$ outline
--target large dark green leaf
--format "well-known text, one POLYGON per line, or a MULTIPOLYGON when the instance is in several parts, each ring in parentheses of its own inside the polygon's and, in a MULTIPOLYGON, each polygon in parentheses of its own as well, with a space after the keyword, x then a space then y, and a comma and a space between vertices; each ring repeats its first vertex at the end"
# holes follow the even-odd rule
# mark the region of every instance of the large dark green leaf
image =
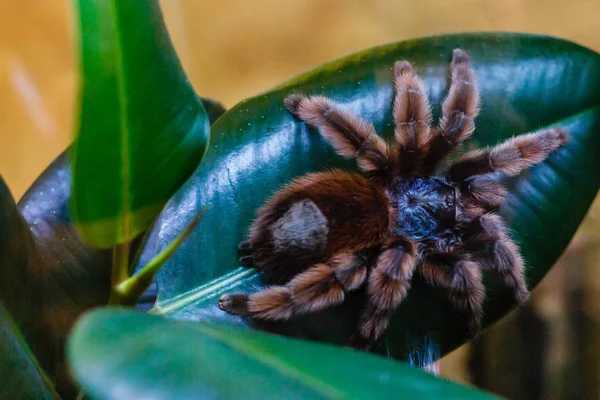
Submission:
POLYGON ((57 349, 47 339, 48 333, 44 328, 42 320, 44 315, 44 304, 42 296, 43 278, 39 272, 39 257, 34 239, 27 224, 19 213, 9 191, 4 183, 0 178, 0 278, 0 301, 15 324, 21 332, 43 367, 52 372, 53 366, 53 355, 57 349))
MULTIPOLYGON (((354 162, 341 159, 317 134, 287 113, 282 103, 286 95, 297 92, 327 95, 344 104, 374 125, 387 138, 392 137, 392 71, 394 60, 405 59, 412 61, 422 76, 437 118, 446 88, 447 68, 453 48, 461 47, 470 53, 480 84, 483 103, 477 130, 469 146, 493 144, 512 136, 552 125, 563 126, 572 136, 570 143, 547 160, 511 182, 511 193, 502 213, 507 219, 528 263, 529 286, 533 289, 566 247, 598 191, 600 180, 600 165, 595 159, 600 150, 600 55, 573 43, 549 37, 514 34, 464 34, 432 37, 374 48, 322 66, 268 92, 242 102, 222 116, 212 127, 211 145, 203 162, 192 177, 175 195, 159 218, 149 241, 148 253, 155 253, 169 244, 202 207, 208 206, 207 214, 193 235, 163 268, 158 276, 159 300, 154 311, 178 319, 218 321, 239 325, 249 325, 289 335, 341 344, 353 330, 365 296, 358 292, 342 306, 315 314, 296 318, 288 323, 256 324, 221 312, 217 307, 218 295, 229 292, 260 290, 264 282, 251 270, 238 269, 236 244, 244 239, 256 209, 277 189, 293 178, 309 172, 338 166, 355 171, 354 162)), ((434 356, 451 350, 466 340, 457 321, 457 315, 448 302, 445 293, 428 287, 417 277, 408 297, 396 312, 386 335, 372 350, 402 359, 410 358, 422 351, 434 356)), ((486 276, 488 299, 485 305, 485 325, 490 324, 515 307, 505 293, 486 276)))
MULTIPOLYGON (((0 299, 5 298, 16 322, 23 321, 23 335, 49 376, 57 382, 57 389, 62 392, 71 390, 62 359, 62 348, 69 330, 78 316, 87 309, 107 304, 110 286, 111 252, 90 247, 85 244, 73 225, 68 210, 71 188, 71 169, 66 150, 40 176, 19 201, 17 207, 23 218, 19 214, 5 185, 0 183, 0 200, 1 206, 0 222, 0 299)), ((213 100, 201 99, 208 111, 212 123, 225 111, 221 104, 213 100)), ((154 301, 150 292, 147 300, 154 301)))
POLYGON ((208 116, 185 74, 170 41, 157 1, 80 0, 76 2, 80 36, 81 88, 78 133, 73 149, 73 187, 72 210, 74 220, 86 241, 98 247, 108 247, 131 240, 149 226, 168 199, 197 166, 206 149, 209 133, 208 116))
POLYGON ((24 400, 50 399, 58 398, 50 382, 33 356, 12 319, 0 301, 0 398, 5 399, 17 398, 24 400))
POLYGON ((488 394, 454 384, 401 364, 359 352, 214 324, 200 324, 180 323, 125 310, 100 310, 87 315, 77 324, 68 346, 68 356, 77 380, 92 399, 232 399, 390 399, 405 398, 436 399, 476 399, 493 398, 488 394))
MULTIPOLYGON (((45 287, 41 292, 44 296, 29 297, 29 291, 15 290, 11 298, 25 304, 24 309, 31 308, 31 314, 39 318, 41 306, 38 302, 44 303, 48 317, 44 318, 43 335, 32 335, 38 338, 46 338, 50 335, 63 344, 67 332, 76 318, 84 311, 90 308, 106 304, 108 300, 110 285, 111 251, 92 248, 85 244, 73 225, 68 209, 71 195, 71 169, 67 150, 51 163, 18 202, 17 207, 29 227, 23 224, 16 211, 10 205, 8 190, 2 183, 5 209, 0 226, 0 230, 12 244, 17 254, 3 250, 0 256, 22 265, 31 265, 26 272, 12 267, 3 277, 19 271, 23 279, 39 279, 35 276, 41 276, 45 287)), ((201 99, 211 116, 211 124, 224 112, 223 105, 213 100, 201 99)), ((42 344, 40 348, 47 348, 48 344, 42 344)), ((40 293, 39 289, 32 292, 40 293)), ((8 278, 2 281, 8 283, 8 278)))
POLYGON ((54 372, 56 348, 44 327, 45 310, 42 295, 43 281, 44 277, 38 273, 39 259, 36 247, 29 228, 19 213, 4 181, 0 177, 0 360, 0 399, 12 394, 16 398, 51 398, 53 391, 38 364, 38 360, 47 371, 54 372))

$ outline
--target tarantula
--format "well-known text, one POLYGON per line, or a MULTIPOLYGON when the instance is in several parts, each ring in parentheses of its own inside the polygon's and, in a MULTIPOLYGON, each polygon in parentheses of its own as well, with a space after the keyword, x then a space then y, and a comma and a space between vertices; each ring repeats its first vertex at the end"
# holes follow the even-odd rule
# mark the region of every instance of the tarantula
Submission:
POLYGON ((442 105, 442 114, 438 127, 431 128, 432 113, 422 82, 408 61, 397 61, 394 66, 395 88, 393 115, 395 121, 394 144, 389 144, 376 134, 373 127, 327 97, 292 95, 285 99, 285 105, 292 114, 317 130, 345 158, 355 157, 364 175, 338 170, 308 174, 295 180, 276 193, 260 210, 250 229, 249 240, 239 245, 241 265, 254 266, 276 285, 253 294, 225 294, 219 300, 220 308, 230 313, 259 319, 286 320, 295 314, 314 312, 343 302, 347 293, 366 286, 368 299, 357 330, 348 342, 350 346, 366 349, 386 330, 391 314, 406 296, 415 270, 427 283, 447 289, 452 304, 465 318, 465 328, 471 336, 479 332, 484 292, 481 269, 493 270, 518 303, 524 302, 529 295, 524 274, 524 262, 497 209, 505 201, 506 189, 494 179, 496 173, 516 176, 529 167, 542 161, 569 139, 565 131, 555 128, 518 136, 494 147, 471 151, 458 158, 441 175, 433 175, 438 164, 472 134, 479 107, 479 96, 475 75, 466 52, 455 48, 450 66, 449 91, 442 105))

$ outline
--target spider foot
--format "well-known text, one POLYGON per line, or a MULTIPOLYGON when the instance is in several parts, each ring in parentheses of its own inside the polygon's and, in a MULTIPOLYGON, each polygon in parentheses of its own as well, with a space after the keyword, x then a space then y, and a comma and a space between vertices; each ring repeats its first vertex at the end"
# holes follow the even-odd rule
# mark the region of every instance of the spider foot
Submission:
POLYGON ((527 302, 529 298, 530 294, 528 290, 524 289, 519 289, 515 291, 514 296, 515 301, 519 304, 521 304, 527 302))
POLYGON ((246 241, 238 244, 237 249, 240 254, 248 254, 253 252, 255 250, 252 248, 252 244, 248 241, 246 241))
POLYGON ((242 266, 247 267, 252 267, 254 264, 254 257, 250 255, 246 255, 248 256, 243 256, 239 258, 239 262, 242 266))
POLYGON ((297 94, 293 94, 284 99, 284 103, 289 112, 295 116, 298 116, 299 108, 300 104, 304 98, 303 96, 297 94))
POLYGON ((249 296, 246 294, 225 294, 220 297, 218 305, 220 309, 227 312, 231 314, 243 316, 248 315, 248 302, 249 296))
POLYGON ((469 56, 464 50, 457 48, 453 50, 452 60, 452 64, 456 65, 457 64, 463 63, 464 64, 469 63, 469 56))
POLYGON ((481 330, 481 323, 478 317, 472 315, 466 317, 465 329, 465 333, 468 337, 472 338, 479 334, 481 330))
POLYGON ((407 73, 411 73, 413 70, 412 66, 409 61, 404 60, 400 60, 402 61, 397 61, 394 65, 394 72, 396 76, 403 75, 401 74, 407 73))
POLYGON ((372 341, 369 339, 362 336, 358 331, 348 338, 344 346, 363 351, 368 351, 372 346, 372 341))

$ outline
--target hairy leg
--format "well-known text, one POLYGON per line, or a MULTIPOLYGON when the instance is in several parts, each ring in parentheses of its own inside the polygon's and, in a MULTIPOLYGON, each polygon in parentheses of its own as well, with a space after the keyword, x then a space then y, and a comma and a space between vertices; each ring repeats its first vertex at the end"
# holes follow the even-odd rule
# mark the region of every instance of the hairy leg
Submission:
POLYGON ((387 328, 391 314, 398 306, 405 297, 410 287, 410 282, 416 265, 417 257, 416 245, 405 238, 394 243, 378 256, 375 267, 371 272, 368 282, 368 304, 360 319, 360 324, 357 331, 349 340, 349 346, 357 348, 366 349, 370 347, 372 343, 380 337, 387 328))
POLYGON ((564 130, 557 128, 551 128, 534 133, 518 136, 494 147, 472 151, 467 153, 454 162, 449 168, 447 174, 449 180, 456 182, 462 181, 472 176, 498 172, 502 172, 510 176, 516 176, 529 167, 542 162, 553 152, 568 141, 568 135, 564 130))
POLYGON ((430 126, 432 117, 431 110, 421 79, 417 75, 408 61, 398 61, 395 65, 395 96, 393 112, 396 127, 395 132, 395 137, 399 174, 405 176, 419 171, 419 167, 429 148, 430 132, 430 126))
POLYGON ((471 252, 472 256, 480 263, 483 268, 493 271, 502 283, 512 294, 517 303, 524 303, 529 296, 524 273, 524 263, 517 246, 509 236, 502 220, 498 214, 491 213, 474 220, 468 228, 465 238, 466 250, 471 252))
POLYGON ((471 67, 467 53, 459 49, 455 49, 450 67, 450 85, 448 93, 442 105, 442 116, 438 127, 433 132, 429 152, 425 164, 427 173, 431 173, 438 163, 443 159, 462 142, 471 136, 475 128, 474 120, 479 110, 479 92, 477 86, 475 73, 471 67))
POLYGON ((329 260, 327 264, 318 264, 299 274, 283 286, 272 286, 251 295, 243 294, 227 294, 220 297, 219 307, 223 310, 233 314, 268 320, 287 320, 294 314, 314 312, 343 302, 346 292, 358 289, 366 281, 366 258, 360 254, 348 253, 342 253, 329 260))
POLYGON ((459 223, 468 223, 481 216, 500 207, 504 201, 507 194, 506 188, 499 182, 488 176, 478 176, 471 179, 464 181, 457 185, 456 197, 458 204, 456 218, 459 223))
POLYGON ((455 308, 464 313, 467 325, 467 331, 469 335, 474 335, 480 330, 480 322, 482 314, 482 307, 485 296, 485 289, 482 280, 481 267, 478 263, 466 260, 463 255, 458 254, 454 252, 438 252, 427 255, 420 268, 420 272, 423 277, 429 284, 441 287, 449 291, 449 298, 455 308))
POLYGON ((392 172, 392 165, 387 144, 375 131, 373 125, 361 119, 330 99, 322 96, 315 96, 307 97, 299 95, 291 95, 285 99, 285 105, 291 113, 312 127, 317 128, 323 137, 328 140, 339 154, 348 158, 356 157, 359 165, 369 176, 388 177, 392 172))
POLYGON ((252 245, 249 240, 238 244, 237 249, 240 256, 239 261, 240 265, 247 267, 252 267, 254 264, 253 252, 252 245))

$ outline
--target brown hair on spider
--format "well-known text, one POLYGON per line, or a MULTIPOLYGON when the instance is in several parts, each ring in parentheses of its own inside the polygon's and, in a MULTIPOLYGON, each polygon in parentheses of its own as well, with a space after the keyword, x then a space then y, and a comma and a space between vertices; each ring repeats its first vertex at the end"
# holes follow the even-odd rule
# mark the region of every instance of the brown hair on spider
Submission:
POLYGON ((254 266, 275 284, 257 293, 222 295, 218 306, 229 313, 261 319, 286 320, 295 314, 313 312, 344 302, 345 294, 367 285, 368 300, 356 332, 349 340, 350 346, 366 349, 385 332, 391 314, 407 295, 414 271, 419 273, 427 283, 445 288, 454 307, 465 315, 468 334, 479 332, 485 289, 482 282, 482 269, 492 270, 518 303, 524 302, 529 294, 524 274, 524 262, 497 209, 504 201, 506 189, 491 175, 498 172, 513 176, 544 160, 569 139, 565 131, 553 128, 515 137, 493 147, 468 152, 456 160, 440 176, 433 173, 438 164, 472 134, 480 100, 474 72, 464 51, 455 48, 450 67, 450 87, 442 106, 442 114, 438 127, 431 127, 431 109, 421 81, 407 60, 395 63, 394 142, 389 144, 376 134, 374 127, 326 97, 293 95, 285 99, 286 108, 298 118, 316 129, 343 157, 355 157, 364 175, 338 170, 308 174, 283 187, 261 208, 250 229, 249 240, 239 245, 242 265, 254 266))

